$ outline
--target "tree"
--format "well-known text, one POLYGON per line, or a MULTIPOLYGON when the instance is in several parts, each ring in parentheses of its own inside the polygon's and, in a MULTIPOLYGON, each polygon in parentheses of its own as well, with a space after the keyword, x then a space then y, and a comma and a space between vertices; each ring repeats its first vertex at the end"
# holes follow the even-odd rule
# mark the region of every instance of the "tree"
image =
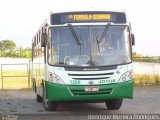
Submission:
POLYGON ((143 55, 135 52, 133 52, 133 57, 143 57, 143 55))
POLYGON ((31 58, 31 48, 25 48, 21 47, 16 50, 17 52, 16 53, 17 55, 16 56, 20 58, 31 58))
POLYGON ((1 56, 5 56, 9 54, 10 57, 11 55, 14 50, 16 46, 16 44, 11 40, 3 40, 1 41, 0 42, 0 46, 1 56), (2 55, 2 53, 3 53, 3 54, 2 55))

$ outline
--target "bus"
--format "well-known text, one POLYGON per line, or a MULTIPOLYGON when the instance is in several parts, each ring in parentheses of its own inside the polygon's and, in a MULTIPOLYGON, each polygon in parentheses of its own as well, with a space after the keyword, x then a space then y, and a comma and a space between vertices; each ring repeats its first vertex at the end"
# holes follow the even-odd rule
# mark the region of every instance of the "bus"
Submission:
POLYGON ((135 43, 135 39, 131 29, 131 25, 126 16, 126 12, 116 11, 71 11, 67 12, 63 11, 61 12, 51 12, 48 17, 40 27, 36 33, 33 37, 32 44, 32 87, 36 94, 38 102, 43 102, 45 110, 50 111, 56 111, 60 103, 65 102, 104 102, 107 109, 111 110, 115 110, 120 108, 122 104, 123 99, 133 99, 133 79, 132 56, 132 47, 135 43))

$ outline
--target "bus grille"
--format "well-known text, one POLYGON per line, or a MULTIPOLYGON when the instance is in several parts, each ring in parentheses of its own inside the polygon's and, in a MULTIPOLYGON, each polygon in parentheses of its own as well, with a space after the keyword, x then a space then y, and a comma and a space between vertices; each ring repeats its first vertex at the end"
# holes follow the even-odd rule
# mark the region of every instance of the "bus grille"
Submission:
POLYGON ((102 79, 106 79, 110 78, 110 75, 113 75, 114 72, 109 72, 111 73, 106 73, 92 74, 67 74, 73 78, 71 79, 82 80, 93 80, 102 79))
POLYGON ((112 92, 112 88, 107 88, 109 89, 102 89, 98 91, 91 92, 87 92, 84 90, 71 90, 72 94, 75 95, 97 95, 110 94, 112 92))

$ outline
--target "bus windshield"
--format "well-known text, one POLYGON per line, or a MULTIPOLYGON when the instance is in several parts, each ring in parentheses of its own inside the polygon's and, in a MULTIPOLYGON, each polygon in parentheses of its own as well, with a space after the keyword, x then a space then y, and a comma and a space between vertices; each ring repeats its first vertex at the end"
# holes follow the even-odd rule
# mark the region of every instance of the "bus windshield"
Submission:
POLYGON ((100 25, 93 26, 71 26, 51 27, 49 34, 50 34, 48 46, 48 60, 49 64, 55 65, 70 66, 105 66, 112 65, 123 64, 131 62, 131 54, 129 38, 129 31, 127 26, 123 25, 111 25, 108 27, 100 25), (106 28, 106 32, 104 32, 105 30, 106 28))

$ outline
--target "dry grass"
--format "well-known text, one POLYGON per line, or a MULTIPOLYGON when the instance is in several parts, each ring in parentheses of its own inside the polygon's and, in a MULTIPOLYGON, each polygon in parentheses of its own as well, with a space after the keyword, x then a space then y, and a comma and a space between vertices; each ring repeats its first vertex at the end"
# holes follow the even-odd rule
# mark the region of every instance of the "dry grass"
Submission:
MULTIPOLYGON (((28 88, 28 77, 10 77, 13 76, 27 76, 27 71, 12 71, 6 70, 4 71, 3 72, 3 76, 11 76, 9 77, 3 77, 3 89, 21 89, 28 88)), ((2 77, 0 80, 0 88, 2 88, 2 77)), ((1 72, 0 74, 1 76, 1 72)))
POLYGON ((134 84, 137 85, 153 85, 160 84, 160 75, 156 75, 142 74, 135 74, 134 77, 134 84))

